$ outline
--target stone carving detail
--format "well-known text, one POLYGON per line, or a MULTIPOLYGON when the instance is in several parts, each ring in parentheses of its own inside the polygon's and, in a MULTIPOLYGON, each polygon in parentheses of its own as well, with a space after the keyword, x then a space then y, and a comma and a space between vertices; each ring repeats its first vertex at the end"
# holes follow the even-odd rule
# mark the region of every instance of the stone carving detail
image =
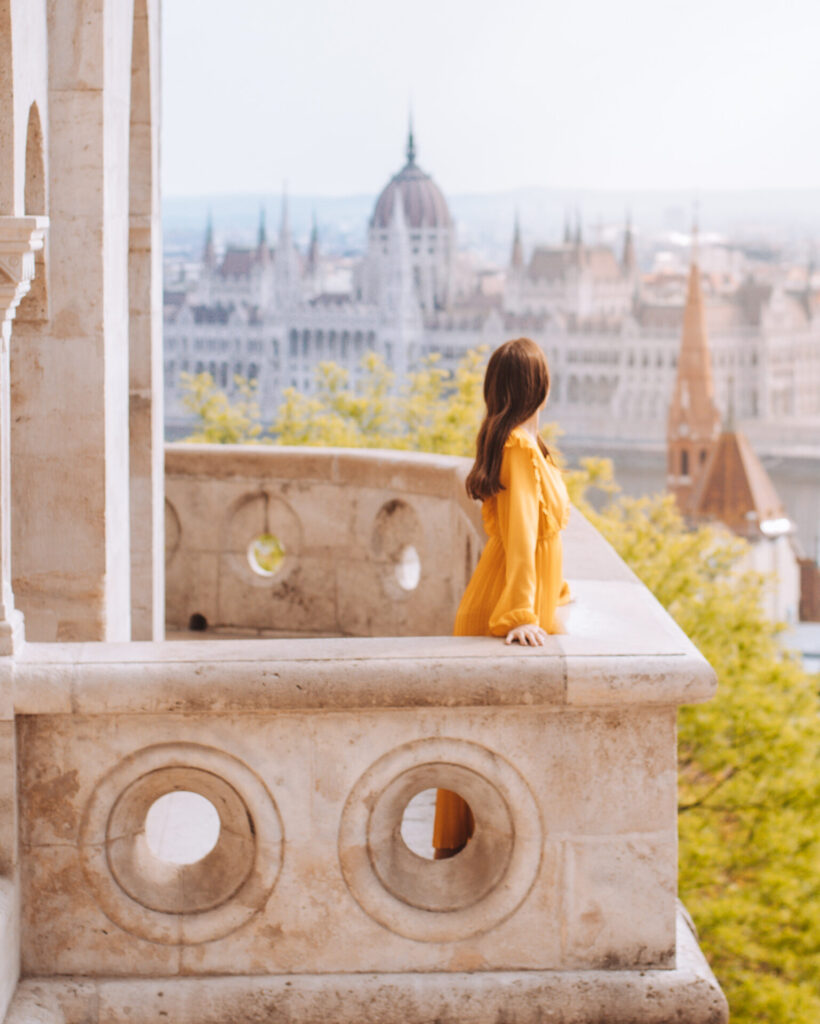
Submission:
POLYGON ((282 861, 283 829, 275 802, 261 780, 246 765, 219 750, 190 743, 149 746, 125 759, 99 782, 86 807, 80 834, 80 850, 85 876, 101 908, 111 920, 130 933, 163 944, 196 944, 220 938, 244 924, 264 906, 277 879, 282 861), (150 851, 144 834, 147 811, 160 796, 176 790, 192 791, 209 800, 218 811, 221 827, 216 845, 204 858, 192 864, 178 865, 159 860, 150 851))
POLYGON ((440 942, 456 941, 491 930, 513 913, 526 898, 538 873, 542 848, 542 832, 537 805, 526 782, 506 760, 483 746, 457 739, 433 738, 407 743, 379 759, 359 779, 346 800, 339 831, 339 855, 344 877, 353 896, 366 912, 390 930, 417 941, 440 942), (400 834, 403 811, 416 792, 437 787, 454 789, 468 801, 476 818, 476 834, 462 853, 447 861, 429 861, 409 851, 400 834))

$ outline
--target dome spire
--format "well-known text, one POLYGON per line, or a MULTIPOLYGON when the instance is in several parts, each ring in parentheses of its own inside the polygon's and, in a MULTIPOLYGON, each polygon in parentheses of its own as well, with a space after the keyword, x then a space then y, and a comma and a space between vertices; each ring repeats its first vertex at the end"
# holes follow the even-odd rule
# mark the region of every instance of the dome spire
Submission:
POLYGON ((413 123, 412 110, 408 117, 408 130, 406 154, 407 160, 407 164, 411 165, 415 164, 416 149, 415 144, 413 128, 413 123))

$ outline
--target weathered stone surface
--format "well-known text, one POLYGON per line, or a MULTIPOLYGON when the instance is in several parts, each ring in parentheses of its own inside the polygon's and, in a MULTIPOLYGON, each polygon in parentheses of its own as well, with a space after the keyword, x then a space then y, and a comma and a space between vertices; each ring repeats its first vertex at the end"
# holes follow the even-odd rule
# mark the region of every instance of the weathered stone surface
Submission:
POLYGON ((461 459, 392 452, 380 463, 369 452, 265 447, 249 452, 234 446, 203 446, 169 445, 166 451, 166 489, 173 516, 174 543, 168 562, 168 622, 183 629, 195 610, 205 615, 211 628, 299 634, 395 635, 449 633, 466 578, 464 566, 480 549, 483 539, 471 511, 453 498, 461 482, 461 459), (275 576, 267 578, 252 571, 247 550, 256 536, 272 532, 284 546, 285 559, 275 576), (398 581, 397 570, 403 549, 410 547, 419 555, 420 575, 417 585, 405 590, 398 581), (217 551, 216 577, 212 576, 213 556, 217 551))
POLYGON ((150 1024, 163 1019, 179 1024, 255 1024, 328 1024, 427 1024, 434 1019, 459 1024, 492 1024, 509 1019, 521 1024, 617 1024, 727 1024, 727 1004, 685 921, 678 913, 678 957, 674 969, 658 971, 598 970, 594 971, 403 973, 340 975, 297 974, 249 978, 206 977, 153 980, 71 979, 21 983, 21 997, 33 989, 51 992, 64 1011, 66 1024, 150 1024))
MULTIPOLYGON (((181 950, 186 972, 357 971, 365 958, 371 970, 458 970, 460 964, 487 970, 602 965, 667 966, 674 948, 675 775, 672 763, 673 709, 644 709, 633 715, 534 706, 525 708, 456 707, 321 711, 256 714, 23 716, 20 721, 22 838, 24 845, 25 964, 34 972, 67 971, 129 973, 133 962, 155 963, 141 944, 110 922, 105 942, 95 939, 102 927, 94 913, 94 892, 79 870, 80 846, 105 840, 82 835, 93 796, 111 773, 160 744, 166 753, 154 765, 192 765, 186 743, 217 748, 240 763, 265 785, 281 817, 286 852, 280 877, 255 916, 232 934, 181 950), (356 799, 356 783, 383 758, 392 759, 374 793, 379 793, 415 765, 464 765, 500 795, 514 822, 515 848, 523 853, 528 831, 541 850, 541 869, 499 922, 492 893, 462 917, 443 915, 444 929, 417 931, 416 920, 436 918, 388 894, 377 878, 365 882, 367 892, 381 893, 381 910, 372 910, 370 897, 350 890, 338 849, 346 806, 356 799), (65 951, 59 937, 74 933, 78 918, 87 919, 82 942, 65 951), (518 791, 505 780, 509 774, 521 780, 518 791), (408 936, 431 935, 422 943, 408 936)), ((458 860, 448 862, 418 861, 420 894, 444 871, 458 870, 458 860)), ((396 833, 370 839, 374 860, 405 849, 396 833)), ((498 892, 514 889, 519 868, 515 859, 498 892)), ((100 812, 106 820, 120 796, 115 786, 100 812)), ((416 791, 447 783, 419 776, 416 791)), ((247 783, 227 779, 245 800, 247 783)), ((492 863, 498 839, 480 855, 492 863)), ((474 799, 479 831, 483 797, 474 799)), ((138 912, 128 929, 141 929, 138 912)), ((145 935, 154 934, 146 911, 145 935)))

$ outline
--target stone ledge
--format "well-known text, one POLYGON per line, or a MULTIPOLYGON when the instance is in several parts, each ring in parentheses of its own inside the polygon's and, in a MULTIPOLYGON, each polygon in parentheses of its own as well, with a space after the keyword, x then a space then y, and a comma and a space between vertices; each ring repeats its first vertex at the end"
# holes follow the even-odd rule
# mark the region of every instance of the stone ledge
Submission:
POLYGON ((20 984, 15 1002, 37 992, 41 1001, 50 994, 66 1013, 65 1021, 87 1024, 151 1024, 160 1019, 182 1024, 258 1024, 272 1019, 287 1024, 420 1024, 436 1020, 468 1024, 495 1024, 500 1020, 515 1020, 517 1024, 668 1024, 672 1020, 688 1024, 727 1024, 727 1002, 700 950, 681 907, 677 917, 677 967, 671 970, 625 971, 595 971, 354 974, 349 975, 215 976, 155 979, 28 979, 20 984))
POLYGON ((121 714, 263 712, 286 710, 341 710, 378 708, 464 707, 673 705, 706 701, 715 692, 714 672, 697 653, 650 656, 604 655, 575 658, 557 652, 518 651, 489 638, 415 638, 409 642, 374 640, 221 641, 130 645, 132 651, 107 650, 120 645, 98 644, 88 657, 88 645, 30 645, 14 668, 15 714, 121 714), (342 654, 335 653, 339 644, 347 645, 342 654))

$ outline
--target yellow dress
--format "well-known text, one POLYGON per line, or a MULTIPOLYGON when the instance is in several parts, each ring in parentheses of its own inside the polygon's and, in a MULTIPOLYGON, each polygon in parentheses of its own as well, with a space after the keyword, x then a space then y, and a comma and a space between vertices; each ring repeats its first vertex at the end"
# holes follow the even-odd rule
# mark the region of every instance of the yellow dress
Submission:
MULTIPOLYGON (((551 458, 545 457, 529 433, 519 426, 512 431, 504 447, 499 480, 505 488, 483 503, 482 514, 488 541, 460 603, 456 617, 454 635, 506 635, 513 627, 536 623, 549 633, 556 633, 555 608, 569 600, 569 589, 563 575, 561 531, 568 521, 570 502, 560 471, 551 458)), ((432 844, 437 850, 456 851, 463 847, 475 830, 471 810, 463 799, 449 790, 438 790, 432 844)))

